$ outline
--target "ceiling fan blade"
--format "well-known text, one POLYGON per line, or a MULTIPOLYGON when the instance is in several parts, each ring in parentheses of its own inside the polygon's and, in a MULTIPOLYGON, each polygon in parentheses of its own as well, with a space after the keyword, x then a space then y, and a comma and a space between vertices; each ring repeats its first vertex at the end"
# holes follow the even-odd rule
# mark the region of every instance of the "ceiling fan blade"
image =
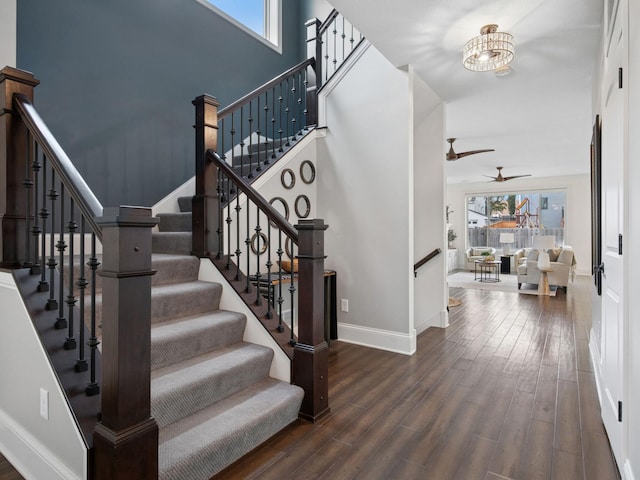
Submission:
POLYGON ((471 151, 461 152, 457 154, 457 158, 461 158, 464 157, 471 155, 488 152, 492 152, 496 150, 494 149, 481 149, 479 150, 475 150, 471 151))
POLYGON ((498 177, 483 175, 481 175, 486 177, 488 178, 492 178, 494 182, 495 181, 498 181, 498 177))
POLYGON ((505 182, 507 180, 518 178, 531 176, 531 174, 527 174, 525 175, 520 175, 504 177, 505 182))

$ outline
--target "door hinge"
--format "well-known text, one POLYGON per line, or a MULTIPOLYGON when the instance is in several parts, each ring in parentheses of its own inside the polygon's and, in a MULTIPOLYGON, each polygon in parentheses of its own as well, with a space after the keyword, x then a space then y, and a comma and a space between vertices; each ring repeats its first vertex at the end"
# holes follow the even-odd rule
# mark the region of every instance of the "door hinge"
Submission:
POLYGON ((618 241, 618 254, 621 255, 623 254, 623 235, 621 234, 619 234, 618 241))
POLYGON ((622 402, 620 401, 618 401, 618 421, 621 422, 622 422, 622 402))
POLYGON ((623 68, 621 67, 619 67, 618 72, 618 88, 621 89, 623 88, 623 68))

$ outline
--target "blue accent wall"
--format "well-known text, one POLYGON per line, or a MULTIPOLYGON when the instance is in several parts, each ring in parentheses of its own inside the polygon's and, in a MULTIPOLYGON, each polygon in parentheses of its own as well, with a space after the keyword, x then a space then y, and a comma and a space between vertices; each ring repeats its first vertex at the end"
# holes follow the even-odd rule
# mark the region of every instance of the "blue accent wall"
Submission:
POLYGON ((42 82, 35 90, 36 107, 91 188, 104 206, 131 205, 152 205, 194 174, 194 108, 191 102, 196 96, 206 93, 216 96, 223 107, 302 60, 306 49, 301 25, 304 21, 299 0, 282 0, 282 55, 194 0, 66 0, 62 1, 20 0, 18 6, 17 67, 32 72, 42 82))

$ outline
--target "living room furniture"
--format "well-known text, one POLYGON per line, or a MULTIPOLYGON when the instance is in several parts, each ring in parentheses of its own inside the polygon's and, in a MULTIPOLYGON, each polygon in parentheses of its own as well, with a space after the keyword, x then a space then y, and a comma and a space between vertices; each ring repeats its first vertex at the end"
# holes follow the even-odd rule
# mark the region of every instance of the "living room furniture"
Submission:
POLYGON ((486 252, 493 255, 496 251, 496 249, 491 247, 485 246, 480 246, 478 247, 471 247, 465 251, 465 259, 466 261, 465 266, 468 271, 475 271, 475 260, 483 260, 485 256, 483 253, 486 252))
POLYGON ((551 290, 550 289, 549 281, 548 277, 548 273, 552 271, 550 267, 549 268, 545 268, 539 267, 540 272, 540 280, 538 286, 538 295, 550 295, 551 290))
MULTIPOLYGON (((569 281, 574 281, 576 264, 573 248, 569 246, 565 246, 547 252, 550 257, 549 270, 547 273, 549 285, 554 285, 563 288, 566 292, 569 281)), ((518 277, 518 289, 524 283, 540 285, 540 278, 542 273, 538 267, 538 250, 531 249, 524 262, 517 267, 518 277)))
POLYGON ((474 262, 474 280, 482 282, 500 282, 499 273, 500 275, 500 267, 503 263, 500 261, 488 261, 478 260, 474 262))
POLYGON ((501 273, 506 274, 510 274, 512 270, 512 263, 514 256, 512 255, 502 255, 500 256, 501 264, 501 273))

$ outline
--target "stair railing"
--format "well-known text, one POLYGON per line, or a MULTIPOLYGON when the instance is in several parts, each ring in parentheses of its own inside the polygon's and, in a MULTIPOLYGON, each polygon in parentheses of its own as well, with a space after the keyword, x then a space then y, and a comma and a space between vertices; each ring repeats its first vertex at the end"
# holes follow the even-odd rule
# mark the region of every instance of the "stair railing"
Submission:
POLYGON ((40 82, 30 73, 5 66, 0 72, 0 134, 4 139, 0 153, 0 164, 5 170, 0 175, 1 265, 27 277, 23 286, 31 306, 30 313, 46 347, 50 348, 50 357, 72 408, 87 447, 94 452, 89 455, 90 469, 96 478, 157 478, 158 427, 150 412, 150 329, 151 271, 151 231, 156 222, 150 208, 134 207, 104 208, 87 185, 32 104, 34 87, 40 82), (96 304, 97 295, 102 295, 100 336, 96 304), (74 380, 68 380, 70 369, 75 370, 74 380), (62 332, 58 338, 50 333, 57 329, 62 332), (97 291, 99 274, 102 292, 97 291))
POLYGON ((420 268, 439 254, 441 253, 441 249, 440 248, 436 248, 424 257, 414 264, 414 276, 417 276, 417 270, 420 268))

